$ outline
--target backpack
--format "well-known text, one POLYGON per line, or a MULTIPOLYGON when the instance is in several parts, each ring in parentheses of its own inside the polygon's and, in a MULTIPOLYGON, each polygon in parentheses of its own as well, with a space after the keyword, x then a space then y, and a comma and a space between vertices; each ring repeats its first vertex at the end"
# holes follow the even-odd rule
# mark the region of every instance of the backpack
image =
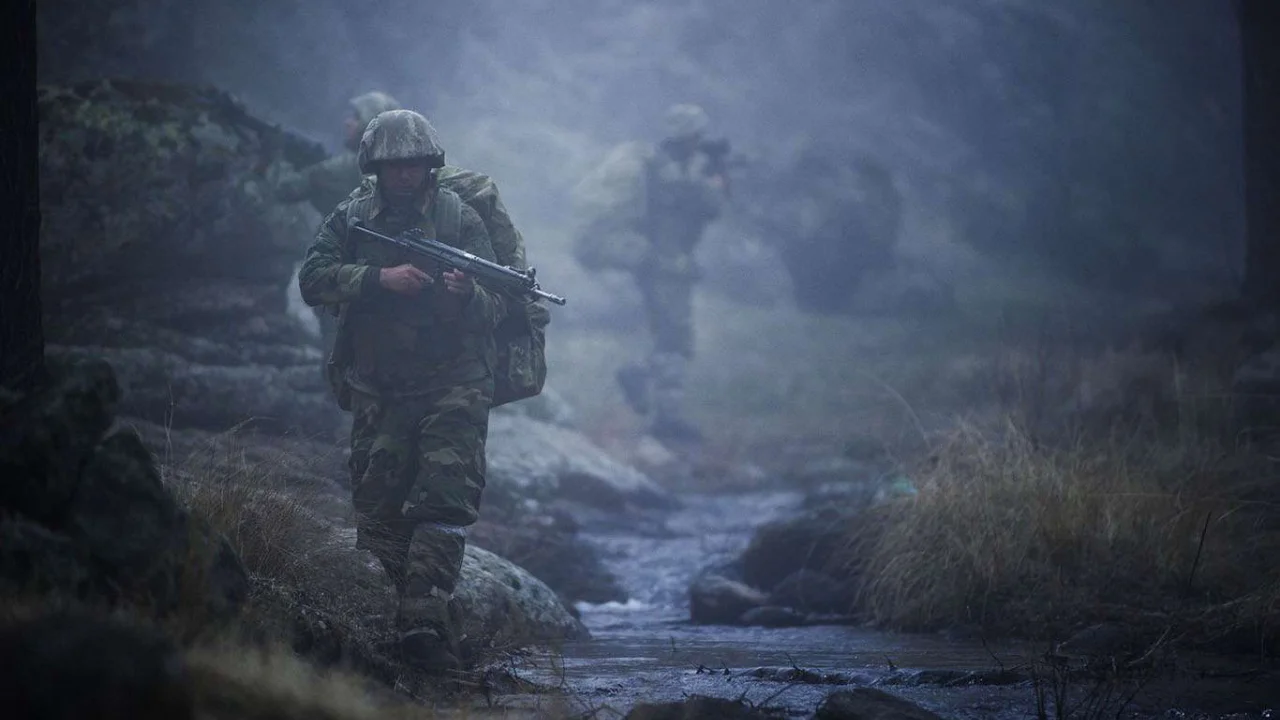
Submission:
POLYGON ((531 302, 518 298, 508 298, 508 314, 495 330, 495 340, 497 347, 497 365, 494 370, 495 388, 491 407, 498 407, 505 404, 539 395, 543 389, 547 372, 545 353, 545 329, 550 319, 550 313, 539 301, 531 302))

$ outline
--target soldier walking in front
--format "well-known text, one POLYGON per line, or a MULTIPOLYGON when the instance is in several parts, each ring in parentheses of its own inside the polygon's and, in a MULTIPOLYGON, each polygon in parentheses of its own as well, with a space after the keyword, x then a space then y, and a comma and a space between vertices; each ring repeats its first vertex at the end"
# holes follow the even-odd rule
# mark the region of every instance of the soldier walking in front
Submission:
POLYGON ((350 465, 359 547, 373 551, 395 584, 398 597, 396 622, 406 660, 427 670, 458 667, 457 618, 452 599, 463 561, 467 528, 477 520, 485 479, 485 443, 494 389, 495 329, 507 312, 507 300, 457 270, 434 274, 406 251, 370 240, 350 229, 358 223, 390 236, 413 229, 488 260, 497 261, 481 218, 452 191, 439 187, 436 176, 445 158, 435 130, 423 116, 406 109, 379 114, 363 133, 358 152, 359 171, 372 176, 340 203, 322 224, 299 273, 300 292, 307 304, 339 307, 338 331, 328 374, 342 407, 353 413, 350 465))

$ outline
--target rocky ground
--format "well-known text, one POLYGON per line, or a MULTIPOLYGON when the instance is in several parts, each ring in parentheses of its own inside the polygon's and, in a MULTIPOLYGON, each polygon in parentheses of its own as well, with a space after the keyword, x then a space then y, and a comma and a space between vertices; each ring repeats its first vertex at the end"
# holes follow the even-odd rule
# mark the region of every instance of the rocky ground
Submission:
MULTIPOLYGON (((343 424, 319 372, 321 353, 305 321, 289 309, 287 288, 318 218, 303 206, 281 206, 270 198, 270 178, 281 168, 315 161, 319 149, 255 118, 229 96, 212 89, 129 81, 98 81, 77 86, 41 88, 42 268, 48 348, 57 383, 41 398, 6 398, 5 488, 0 573, 8 596, 75 597, 90 603, 147 608, 144 614, 199 635, 217 628, 287 645, 322 664, 353 667, 395 686, 414 676, 396 659, 390 625, 391 591, 373 558, 355 550, 340 437, 343 424)), ((616 461, 571 428, 550 394, 494 415, 483 521, 474 528, 458 593, 465 611, 468 658, 477 667, 533 645, 548 646, 588 635, 572 609, 574 601, 626 600, 622 590, 575 534, 581 524, 626 516, 630 509, 669 506, 673 499, 643 473, 616 461)))

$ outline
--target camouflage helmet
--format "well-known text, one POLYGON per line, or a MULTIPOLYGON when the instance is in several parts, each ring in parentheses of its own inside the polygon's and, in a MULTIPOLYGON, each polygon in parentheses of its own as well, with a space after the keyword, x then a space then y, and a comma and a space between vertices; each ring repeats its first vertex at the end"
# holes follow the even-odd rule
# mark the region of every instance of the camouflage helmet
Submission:
POLYGON ((440 143, 438 133, 425 117, 411 110, 398 109, 380 113, 370 122, 361 139, 357 153, 357 160, 360 172, 367 175, 376 172, 376 164, 381 161, 392 160, 425 159, 432 168, 442 167, 444 163, 444 150, 440 143))
POLYGON ((709 118, 706 113, 700 106, 692 104, 679 104, 669 107, 665 114, 664 121, 668 138, 680 139, 694 137, 704 132, 710 123, 709 118))
POLYGON ((393 97, 388 94, 378 91, 373 91, 351 98, 348 102, 361 128, 366 127, 370 121, 380 113, 401 108, 400 103, 393 97))

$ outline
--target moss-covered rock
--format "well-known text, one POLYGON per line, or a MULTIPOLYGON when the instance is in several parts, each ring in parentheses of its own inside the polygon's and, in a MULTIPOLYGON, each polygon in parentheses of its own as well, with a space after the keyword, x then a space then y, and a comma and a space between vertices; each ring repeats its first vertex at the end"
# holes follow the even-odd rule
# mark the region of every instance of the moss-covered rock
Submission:
POLYGON ((303 323, 287 311, 287 287, 319 220, 312 209, 282 205, 271 199, 271 178, 283 168, 308 164, 324 157, 323 149, 252 116, 234 97, 215 89, 127 80, 105 80, 72 86, 43 86, 39 92, 42 233, 41 254, 46 325, 51 346, 88 349, 112 362, 124 387, 123 411, 176 426, 223 428, 250 417, 271 418, 280 427, 324 432, 335 427, 334 410, 318 370, 321 357, 303 323))
POLYGON ((119 390, 109 366, 97 358, 71 358, 51 361, 52 386, 37 397, 5 408, 0 465, 0 591, 11 594, 48 594, 110 604, 122 602, 147 607, 161 617, 180 610, 191 617, 225 617, 233 613, 248 592, 247 574, 225 539, 201 524, 184 509, 162 483, 150 452, 132 430, 110 430, 119 390))

